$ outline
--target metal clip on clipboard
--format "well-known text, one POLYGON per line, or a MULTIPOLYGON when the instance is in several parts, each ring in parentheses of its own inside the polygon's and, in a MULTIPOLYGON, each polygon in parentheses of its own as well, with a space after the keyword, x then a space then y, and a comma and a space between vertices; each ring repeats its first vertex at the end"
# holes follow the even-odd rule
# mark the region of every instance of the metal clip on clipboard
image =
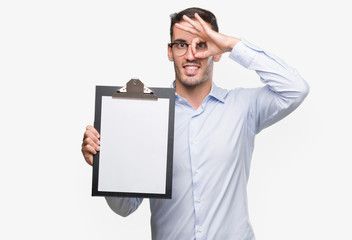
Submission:
POLYGON ((156 95, 155 95, 153 91, 146 87, 144 85, 139 79, 131 79, 125 86, 117 90, 118 91, 111 96, 114 98, 130 98, 137 99, 152 100, 156 100, 158 99, 156 95))

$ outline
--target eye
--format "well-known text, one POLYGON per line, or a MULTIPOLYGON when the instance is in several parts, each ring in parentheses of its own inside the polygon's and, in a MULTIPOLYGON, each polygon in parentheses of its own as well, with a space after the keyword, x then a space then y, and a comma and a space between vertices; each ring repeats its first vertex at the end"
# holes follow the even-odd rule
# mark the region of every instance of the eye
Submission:
POLYGON ((176 44, 177 48, 182 49, 187 48, 187 44, 185 43, 178 43, 176 44))
POLYGON ((204 50, 208 47, 207 46, 205 42, 201 42, 197 44, 196 48, 199 50, 204 50))

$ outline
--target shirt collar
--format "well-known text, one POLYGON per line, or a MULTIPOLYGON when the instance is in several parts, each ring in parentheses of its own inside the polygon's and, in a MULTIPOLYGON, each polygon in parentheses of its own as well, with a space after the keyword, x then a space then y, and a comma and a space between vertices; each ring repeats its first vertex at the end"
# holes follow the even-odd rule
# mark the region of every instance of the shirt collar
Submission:
MULTIPOLYGON (((223 103, 225 103, 226 97, 228 93, 228 90, 223 89, 216 86, 214 82, 212 82, 212 85, 211 90, 208 96, 211 97, 212 97, 223 103)), ((174 80, 171 85, 171 87, 175 88, 176 84, 176 81, 174 80)), ((177 95, 177 93, 176 92, 176 97, 178 98, 181 97, 177 95)))
POLYGON ((216 86, 214 82, 212 82, 212 87, 210 92, 209 95, 210 96, 214 98, 223 103, 225 103, 226 97, 228 93, 228 90, 223 89, 216 86))

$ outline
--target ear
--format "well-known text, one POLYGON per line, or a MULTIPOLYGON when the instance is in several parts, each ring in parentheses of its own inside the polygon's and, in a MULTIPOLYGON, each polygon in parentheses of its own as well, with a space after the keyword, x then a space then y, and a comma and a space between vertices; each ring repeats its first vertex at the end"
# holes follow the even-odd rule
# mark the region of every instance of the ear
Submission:
POLYGON ((220 60, 222 56, 220 53, 219 55, 217 55, 213 56, 213 61, 216 62, 220 61, 220 60))
POLYGON ((172 50, 172 49, 169 45, 168 43, 168 57, 170 61, 174 61, 172 50))

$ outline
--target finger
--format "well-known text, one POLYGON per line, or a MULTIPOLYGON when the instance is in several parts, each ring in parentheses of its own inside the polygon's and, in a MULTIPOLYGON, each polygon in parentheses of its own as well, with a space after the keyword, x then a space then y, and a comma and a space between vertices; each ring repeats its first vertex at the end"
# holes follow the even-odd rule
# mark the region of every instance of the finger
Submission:
POLYGON ((197 22, 185 15, 183 15, 183 19, 190 24, 197 30, 200 31, 200 29, 201 31, 200 26, 197 22))
POLYGON ((86 146, 82 146, 82 153, 85 159, 96 154, 97 153, 93 147, 89 145, 84 145, 86 146))
POLYGON ((198 34, 198 31, 197 31, 193 28, 182 25, 178 23, 177 24, 176 22, 175 27, 179 29, 190 33, 196 35, 198 34))
POLYGON ((98 132, 93 126, 89 125, 86 127, 86 130, 88 130, 92 132, 97 138, 100 138, 100 134, 98 132))
MULTIPOLYGON (((100 148, 99 144, 96 144, 92 139, 88 138, 84 139, 82 146, 88 146, 88 145, 95 149, 95 151, 99 151, 100 149, 100 148)), ((94 152, 91 153, 95 154, 94 152)))
POLYGON ((99 149, 97 146, 96 148, 93 146, 89 144, 82 143, 82 150, 81 148, 82 153, 84 156, 89 154, 93 154, 93 155, 97 153, 98 149, 100 150, 100 146, 99 149))
POLYGON ((97 138, 97 137, 94 133, 89 130, 86 130, 84 134, 84 138, 83 141, 88 138, 89 138, 97 144, 99 145, 100 143, 99 138, 97 138))
POLYGON ((194 15, 197 20, 200 24, 204 30, 210 29, 206 22, 197 14, 199 13, 195 13, 195 15, 194 15))
POLYGON ((89 165, 93 165, 93 156, 91 153, 90 155, 86 155, 84 156, 85 160, 89 165))
POLYGON ((85 145, 87 146, 82 146, 82 152, 86 162, 91 165, 93 164, 93 155, 95 155, 91 152, 95 152, 96 155, 96 151, 89 145, 85 145))
POLYGON ((200 38, 196 37, 198 38, 194 38, 192 41, 191 45, 192 51, 194 55, 197 53, 197 49, 196 48, 197 44, 201 42, 200 38))
POLYGON ((204 52, 198 52, 194 54, 195 57, 200 59, 209 57, 210 55, 208 52, 208 51, 204 52))
POLYGON ((92 166, 93 164, 93 157, 91 154, 87 159, 86 157, 86 162, 90 165, 92 166))

